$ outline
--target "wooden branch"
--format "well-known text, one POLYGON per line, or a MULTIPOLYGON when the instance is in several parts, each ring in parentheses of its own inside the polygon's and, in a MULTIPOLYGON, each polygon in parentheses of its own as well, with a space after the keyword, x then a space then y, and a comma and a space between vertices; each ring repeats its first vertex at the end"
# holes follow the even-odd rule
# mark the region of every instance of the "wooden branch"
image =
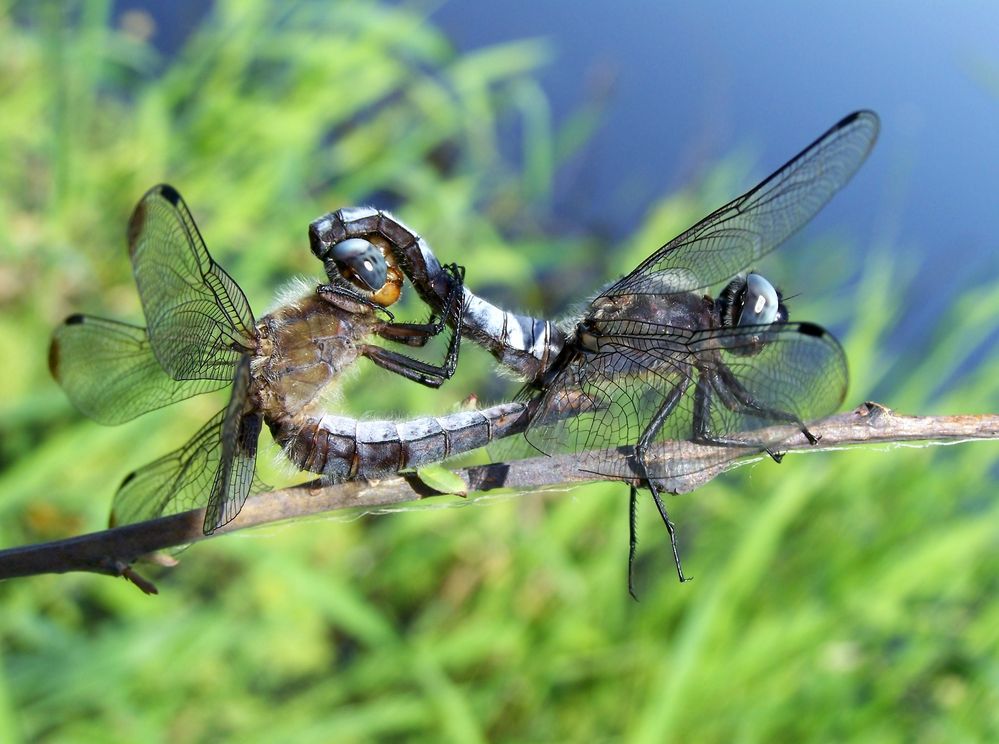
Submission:
MULTIPOLYGON (((155 585, 138 575, 131 566, 138 558, 161 550, 207 539, 202 530, 204 514, 203 508, 167 517, 56 541, 0 551, 0 579, 47 573, 86 571, 125 577, 148 593, 156 593, 155 585)), ((830 450, 858 444, 920 441, 937 444, 999 438, 999 414, 916 417, 898 414, 881 405, 868 402, 849 413, 835 415, 808 427, 821 440, 813 446, 800 434, 781 444, 781 452, 830 450)), ((341 509, 369 510, 413 501, 438 494, 410 474, 371 482, 359 481, 330 485, 315 481, 250 497, 238 518, 213 534, 218 535, 246 528, 341 509)), ((472 491, 483 492, 503 487, 530 491, 541 487, 599 480, 593 474, 580 472, 574 455, 558 455, 455 470, 472 491)), ((685 493, 700 487, 724 471, 766 457, 759 454, 668 479, 667 486, 672 493, 685 493)), ((714 446, 683 442, 679 457, 696 461, 717 452, 714 446)))

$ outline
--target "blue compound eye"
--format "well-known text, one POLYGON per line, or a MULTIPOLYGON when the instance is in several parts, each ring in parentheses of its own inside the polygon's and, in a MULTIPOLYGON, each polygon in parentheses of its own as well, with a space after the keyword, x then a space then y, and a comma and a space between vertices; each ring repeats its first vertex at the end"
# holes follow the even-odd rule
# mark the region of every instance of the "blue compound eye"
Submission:
POLYGON ((359 288, 373 292, 377 291, 385 285, 387 278, 387 263, 381 251, 371 243, 359 238, 352 238, 336 244, 330 250, 329 255, 335 263, 340 274, 346 279, 359 288))
POLYGON ((747 277, 747 283, 743 308, 738 321, 738 326, 757 325, 768 325, 774 323, 777 317, 779 306, 779 297, 776 290, 770 282, 760 275, 751 273, 747 277))

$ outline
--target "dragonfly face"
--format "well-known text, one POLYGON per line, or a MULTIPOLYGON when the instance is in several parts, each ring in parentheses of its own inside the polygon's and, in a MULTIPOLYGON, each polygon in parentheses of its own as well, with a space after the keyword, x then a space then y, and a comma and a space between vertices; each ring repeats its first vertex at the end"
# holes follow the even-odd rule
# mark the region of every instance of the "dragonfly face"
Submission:
POLYGON ((728 326, 770 325, 776 322, 787 322, 788 318, 787 308, 783 304, 781 294, 768 280, 756 273, 751 273, 744 277, 739 276, 727 285, 719 297, 719 302, 723 323, 728 326))
POLYGON ((365 237, 348 237, 342 232, 338 233, 332 230, 329 220, 319 219, 309 226, 309 239, 312 252, 323 262, 327 276, 332 284, 351 289, 360 297, 382 307, 388 307, 400 299, 405 274, 396 266, 396 258, 387 241, 379 235, 365 237))
POLYGON ((387 262, 384 254, 369 242, 362 239, 355 238, 339 242, 331 247, 329 254, 339 273, 358 288, 374 293, 381 289, 387 281, 387 262))

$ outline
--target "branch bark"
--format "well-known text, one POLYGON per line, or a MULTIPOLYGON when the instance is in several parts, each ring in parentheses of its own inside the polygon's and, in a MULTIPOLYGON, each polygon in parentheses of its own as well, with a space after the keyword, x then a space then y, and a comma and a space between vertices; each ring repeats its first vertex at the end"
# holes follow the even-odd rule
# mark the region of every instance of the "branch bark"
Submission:
MULTIPOLYGON (((202 531, 204 508, 171 516, 61 540, 0 551, 0 579, 48 573, 87 571, 128 578, 146 593, 156 593, 156 586, 136 573, 131 566, 138 558, 161 550, 207 539, 202 531)), ((782 444, 781 451, 821 451, 861 444, 921 441, 936 444, 999 438, 999 415, 913 416, 899 414, 879 404, 868 402, 851 412, 832 416, 808 427, 821 440, 813 446, 800 434, 782 444)), ((375 481, 357 481, 331 485, 316 481, 250 497, 237 519, 215 532, 213 536, 248 528, 341 509, 369 510, 439 495, 411 474, 375 481)), ((524 490, 600 480, 592 474, 578 471, 574 455, 558 455, 455 470, 472 491, 482 492, 504 487, 524 490)), ((724 471, 766 457, 759 454, 668 480, 668 491, 684 494, 700 487, 724 471)), ((714 446, 683 442, 680 457, 700 460, 716 450, 714 446)))

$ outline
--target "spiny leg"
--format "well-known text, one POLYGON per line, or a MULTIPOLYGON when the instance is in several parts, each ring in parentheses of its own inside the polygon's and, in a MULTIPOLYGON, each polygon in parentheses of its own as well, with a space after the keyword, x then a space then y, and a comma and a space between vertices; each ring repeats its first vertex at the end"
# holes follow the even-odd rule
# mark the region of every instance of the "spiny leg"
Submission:
POLYGON ((456 369, 464 319, 463 297, 464 293, 463 285, 464 269, 456 264, 449 264, 446 269, 453 279, 452 288, 448 296, 445 311, 438 322, 433 322, 434 315, 427 324, 398 323, 386 324, 376 331, 381 337, 414 346, 423 346, 430 337, 437 335, 450 325, 452 330, 444 360, 440 365, 433 365, 396 352, 369 345, 360 346, 359 351, 380 366, 429 387, 437 388, 453 375, 456 369))
POLYGON ((413 347, 424 347, 430 339, 440 334, 444 327, 444 322, 436 320, 436 316, 432 314, 429 320, 425 323, 388 323, 383 325, 376 330, 377 335, 387 340, 413 347))
MULTIPOLYGON (((735 412, 761 415, 760 407, 748 407, 741 404, 724 388, 711 371, 701 367, 695 392, 694 403, 692 441, 716 446, 742 448, 758 450, 758 445, 736 438, 714 435, 710 429, 710 418, 712 390, 716 390, 726 407, 735 412)), ((785 453, 767 447, 763 450, 778 464, 782 462, 785 453)))
POLYGON ((453 330, 442 366, 446 380, 455 374, 464 324, 464 267, 452 263, 445 267, 446 271, 451 274, 453 279, 452 288, 449 294, 447 308, 441 319, 441 324, 450 325, 453 330))
POLYGON ((359 353, 372 361, 377 365, 411 380, 432 388, 438 388, 453 375, 456 367, 463 324, 463 315, 459 301, 457 310, 451 320, 453 327, 448 349, 444 361, 441 365, 434 365, 388 349, 368 344, 361 344, 358 348, 359 353))
POLYGON ((638 598, 634 588, 634 573, 633 569, 637 550, 637 501, 638 489, 633 484, 630 488, 629 513, 629 548, 628 571, 628 589, 629 593, 634 600, 638 602, 638 598))
POLYGON ((444 310, 439 318, 432 312, 428 321, 424 323, 388 323, 377 329, 376 333, 383 338, 414 347, 423 347, 432 338, 442 333, 449 323, 460 328, 463 323, 463 309, 461 305, 464 293, 464 268, 456 264, 450 264, 444 267, 453 280, 450 284, 450 290, 444 304, 444 310))
POLYGON ((725 364, 719 364, 715 369, 711 381, 713 387, 717 390, 725 405, 731 410, 738 412, 746 412, 755 414, 778 421, 795 424, 811 445, 817 444, 819 438, 812 434, 801 420, 794 414, 765 406, 757 401, 725 364))
POLYGON ((449 370, 444 366, 438 366, 377 346, 362 343, 358 348, 359 353, 373 362, 380 367, 395 373, 407 379, 435 389, 440 387, 453 373, 453 369, 449 370))
MULTIPOLYGON (((456 287, 449 296, 447 310, 439 324, 422 324, 433 333, 424 336, 422 343, 409 345, 422 345, 430 335, 436 335, 450 323, 453 329, 443 364, 436 365, 406 356, 398 352, 369 344, 359 344, 358 351, 377 365, 417 383, 436 389, 454 374, 456 368, 463 324, 463 308, 461 302, 463 295, 463 269, 453 264, 447 268, 455 280, 456 287)), ((382 325, 378 331, 379 335, 398 341, 407 336, 414 337, 413 329, 420 328, 420 324, 391 323, 382 325), (403 331, 397 337, 385 332, 389 328, 403 331)), ((342 290, 337 295, 352 297, 350 291, 342 290)))
MULTIPOLYGON (((674 524, 671 521, 656 484, 650 474, 646 460, 646 452, 666 420, 673 412, 689 385, 689 378, 685 378, 677 384, 669 394, 639 439, 634 451, 640 477, 644 480, 650 491, 669 534, 674 559, 680 583, 688 580, 683 573, 674 524)), ((634 552, 630 555, 629 576, 633 568, 634 552)))

